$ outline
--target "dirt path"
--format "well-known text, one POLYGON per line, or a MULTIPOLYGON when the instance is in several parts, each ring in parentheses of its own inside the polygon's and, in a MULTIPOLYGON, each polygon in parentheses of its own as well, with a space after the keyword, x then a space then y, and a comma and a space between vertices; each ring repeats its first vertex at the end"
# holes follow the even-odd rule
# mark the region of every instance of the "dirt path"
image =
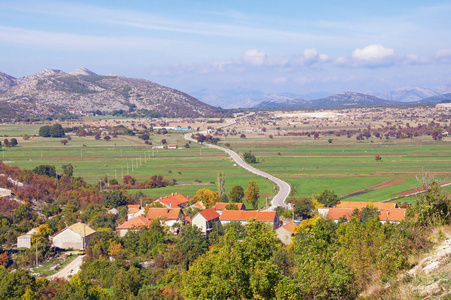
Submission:
POLYGON ((57 278, 62 278, 68 280, 70 279, 70 277, 76 274, 80 271, 80 268, 83 263, 83 259, 84 255, 83 256, 79 256, 77 257, 65 267, 55 274, 47 277, 47 279, 52 280, 56 279, 57 278))

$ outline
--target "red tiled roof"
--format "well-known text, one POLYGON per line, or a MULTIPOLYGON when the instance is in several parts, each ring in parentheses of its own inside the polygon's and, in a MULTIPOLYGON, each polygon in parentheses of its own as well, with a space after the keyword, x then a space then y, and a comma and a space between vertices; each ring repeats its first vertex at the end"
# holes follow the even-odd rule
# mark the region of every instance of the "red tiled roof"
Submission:
POLYGON ((204 208, 205 210, 204 204, 203 206, 202 202, 198 201, 200 202, 197 202, 194 204, 193 205, 198 208, 203 210, 204 208))
POLYGON ((137 228, 148 227, 149 226, 151 222, 147 219, 145 217, 139 216, 134 218, 133 218, 124 223, 117 227, 117 229, 130 229, 137 228))
MULTIPOLYGON (((344 201, 340 201, 336 206, 336 208, 353 208, 362 209, 368 206, 371 202, 360 202, 344 201)), ((396 208, 396 203, 388 203, 374 202, 370 204, 376 208, 379 209, 392 209, 396 208)))
POLYGON ((295 229, 298 225, 293 222, 291 222, 289 223, 282 226, 282 227, 289 231, 289 232, 294 233, 294 227, 295 229))
POLYGON ((276 214, 277 213, 273 211, 271 212, 265 212, 257 210, 258 211, 251 211, 231 210, 224 210, 220 218, 221 220, 226 221, 245 221, 249 219, 254 218, 258 220, 258 221, 262 221, 273 222, 275 218, 276 214))
POLYGON ((329 208, 328 215, 327 213, 327 218, 335 220, 338 220, 344 216, 348 220, 350 220, 351 216, 353 213, 355 209, 356 208, 329 208))
POLYGON ((220 217, 220 215, 216 212, 214 208, 210 208, 199 212, 200 216, 201 215, 208 221, 215 219, 220 217))
POLYGON ((406 209, 404 209, 398 208, 400 209, 395 209, 383 210, 379 212, 379 217, 381 221, 392 221, 399 222, 405 219, 405 217, 406 209))
POLYGON ((138 208, 130 208, 128 212, 128 214, 134 214, 140 211, 139 210, 138 208))
POLYGON ((185 221, 187 224, 191 224, 192 223, 192 219, 188 216, 185 216, 185 221))
POLYGON ((214 207, 215 210, 225 210, 227 205, 232 204, 238 205, 237 206, 239 211, 240 210, 241 210, 243 206, 243 203, 230 203, 220 202, 216 202, 215 206, 214 207))
POLYGON ((164 218, 168 220, 177 220, 181 212, 181 208, 149 208, 148 211, 146 218, 150 220, 157 218, 164 218))
POLYGON ((174 195, 170 195, 159 199, 157 200, 167 207, 171 207, 174 208, 190 201, 185 197, 180 194, 176 193, 172 194, 174 195))
POLYGON ((128 205, 125 206, 130 210, 131 209, 138 209, 138 210, 140 209, 140 205, 138 204, 130 204, 128 205))

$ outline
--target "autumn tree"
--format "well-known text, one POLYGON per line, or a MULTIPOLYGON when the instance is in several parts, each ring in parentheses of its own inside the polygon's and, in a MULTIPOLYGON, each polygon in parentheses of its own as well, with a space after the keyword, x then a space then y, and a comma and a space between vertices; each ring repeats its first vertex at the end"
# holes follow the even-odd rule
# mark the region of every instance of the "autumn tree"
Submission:
POLYGON ((376 155, 375 158, 375 160, 378 162, 382 160, 380 159, 382 159, 380 155, 376 155))
POLYGON ((214 206, 215 204, 219 199, 219 194, 218 192, 214 192, 208 189, 204 188, 197 191, 195 196, 193 197, 192 202, 201 202, 204 206, 205 208, 209 208, 214 206))
POLYGON ((248 182, 248 186, 245 192, 245 199, 248 203, 252 204, 253 209, 257 209, 258 207, 259 192, 259 188, 256 182, 255 183, 255 179, 252 179, 248 182))

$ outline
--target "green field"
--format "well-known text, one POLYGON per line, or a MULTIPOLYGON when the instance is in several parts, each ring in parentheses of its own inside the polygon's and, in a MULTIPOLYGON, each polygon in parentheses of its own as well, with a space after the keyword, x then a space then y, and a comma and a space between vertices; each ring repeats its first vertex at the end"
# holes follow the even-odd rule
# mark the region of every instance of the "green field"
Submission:
MULTIPOLYGON (((350 194, 344 198, 350 201, 381 201, 397 197, 395 194, 420 186, 416 178, 428 173, 442 179, 451 178, 451 153, 449 141, 435 142, 430 137, 401 140, 385 140, 373 139, 362 141, 340 137, 334 138, 333 143, 328 143, 328 138, 287 137, 275 135, 273 139, 257 136, 242 139, 236 136, 221 138, 221 144, 230 143, 232 148, 241 153, 251 150, 259 160, 256 167, 289 182, 296 191, 296 195, 309 196, 320 193, 325 189, 334 190, 337 195, 350 194), (368 187, 382 182, 388 179, 406 179, 402 183, 370 191, 368 187), (383 158, 379 163, 375 159, 376 154, 383 158)), ((160 174, 168 179, 177 181, 177 186, 147 190, 140 190, 146 195, 158 197, 177 192, 191 197, 199 188, 208 188, 216 191, 217 172, 222 171, 226 174, 226 193, 235 185, 240 185, 246 188, 247 183, 254 175, 234 165, 233 161, 224 152, 192 143, 190 148, 184 148, 186 142, 180 132, 166 135, 153 135, 151 140, 156 147, 164 137, 170 143, 176 143, 180 148, 176 150, 164 149, 153 149, 135 136, 120 136, 107 142, 102 139, 97 141, 92 137, 73 137, 65 147, 60 142, 61 138, 48 138, 34 137, 25 142, 19 137, 25 133, 31 135, 36 134, 40 125, 0 125, 0 136, 18 137, 19 145, 14 148, 3 148, 0 152, 0 159, 9 164, 26 169, 33 169, 36 165, 47 164, 55 165, 58 172, 62 172, 61 166, 70 163, 75 166, 74 175, 83 177, 87 182, 94 183, 106 175, 120 181, 123 175, 130 174, 141 182, 153 175, 160 174), (194 183, 195 179, 202 183, 194 183)), ((266 179, 256 178, 261 194, 275 194, 274 185, 266 179)), ((131 190, 132 195, 139 190, 131 190)), ((409 201, 415 200, 410 196, 409 201)))

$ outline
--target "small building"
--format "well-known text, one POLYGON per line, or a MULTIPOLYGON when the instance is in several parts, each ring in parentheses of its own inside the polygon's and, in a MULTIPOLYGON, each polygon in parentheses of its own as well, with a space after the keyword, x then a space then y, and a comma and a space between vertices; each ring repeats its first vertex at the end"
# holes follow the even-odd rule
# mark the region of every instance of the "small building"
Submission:
POLYGON ((202 210, 206 209, 205 208, 205 207, 202 202, 199 201, 189 206, 189 208, 194 209, 194 208, 202 210))
POLYGON ((208 235, 211 231, 212 230, 215 223, 220 222, 220 215, 216 212, 214 208, 210 208, 199 212, 193 217, 191 221, 193 226, 196 226, 201 229, 202 233, 206 235, 208 235))
POLYGON ((404 220, 406 216, 406 209, 400 208, 396 209, 392 209, 384 210, 379 211, 379 217, 382 223, 390 222, 394 223, 398 223, 404 220))
POLYGON ((0 188, 0 198, 3 197, 12 197, 12 193, 10 189, 0 188))
POLYGON ((336 223, 341 219, 343 218, 349 221, 351 217, 355 210, 355 208, 334 208, 325 207, 321 208, 318 208, 318 216, 325 219, 331 219, 335 221, 336 223))
POLYGON ((240 210, 244 210, 245 208, 244 204, 242 203, 232 203, 220 202, 216 202, 214 207, 213 207, 220 215, 225 210, 228 205, 236 205, 239 211, 240 210))
POLYGON ((362 202, 344 201, 340 201, 336 206, 336 208, 345 208, 362 209, 370 205, 375 208, 380 209, 391 209, 398 208, 397 204, 396 203, 392 203, 372 202, 362 202))
POLYGON ((144 209, 138 204, 129 204, 131 205, 126 205, 126 206, 128 210, 127 219, 130 220, 138 216, 143 216, 145 213, 144 209))
POLYGON ((234 210, 224 210, 220 217, 221 224, 224 225, 234 221, 240 221, 243 225, 247 224, 249 220, 254 219, 258 221, 263 222, 270 224, 273 229, 277 229, 280 225, 280 221, 278 216, 275 211, 262 211, 258 210, 254 211, 234 210))
POLYGON ((31 238, 33 234, 38 232, 38 227, 36 227, 27 232, 25 235, 22 235, 17 238, 17 248, 31 248, 31 238))
POLYGON ((94 237, 97 232, 90 227, 86 224, 78 222, 62 230, 51 236, 52 246, 63 249, 85 249, 90 240, 94 237))
POLYGON ((178 145, 176 144, 168 144, 168 149, 177 149, 178 147, 178 145))
POLYGON ((136 217, 131 219, 125 222, 116 228, 116 231, 119 237, 123 237, 124 236, 131 230, 138 230, 143 228, 147 228, 152 223, 148 219, 142 216, 138 216, 136 217))
POLYGON ((183 223, 184 219, 184 215, 181 209, 181 208, 176 207, 178 208, 149 208, 146 217, 149 220, 157 219, 158 218, 167 226, 171 227, 176 223, 183 223))
POLYGON ((282 226, 281 226, 275 230, 278 238, 285 244, 288 245, 292 243, 292 239, 291 239, 295 232, 294 229, 299 225, 293 222, 291 222, 282 226))
POLYGON ((182 195, 178 193, 174 193, 169 196, 168 196, 158 199, 155 201, 161 204, 167 208, 174 208, 178 207, 183 208, 188 204, 189 200, 185 197, 182 195))

